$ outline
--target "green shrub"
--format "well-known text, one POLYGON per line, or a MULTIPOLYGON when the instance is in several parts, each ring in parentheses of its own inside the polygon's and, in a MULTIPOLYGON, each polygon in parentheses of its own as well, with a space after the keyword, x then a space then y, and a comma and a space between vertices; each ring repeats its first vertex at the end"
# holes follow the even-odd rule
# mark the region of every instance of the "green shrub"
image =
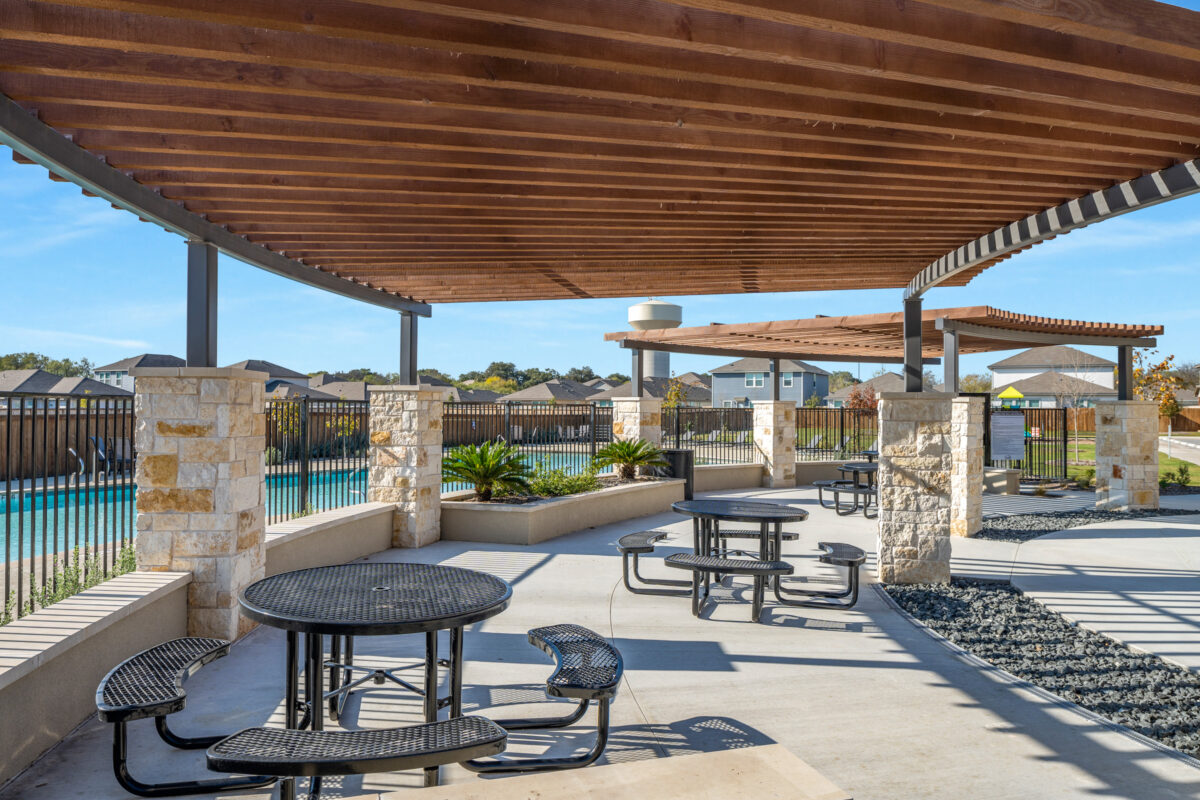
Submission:
POLYGON ((1088 468, 1076 478, 1076 482, 1079 487, 1085 489, 1092 486, 1095 476, 1095 468, 1088 468))
POLYGON ((1188 486, 1190 483, 1190 467, 1186 464, 1180 464, 1177 470, 1177 479, 1179 484, 1183 486, 1188 486))
POLYGON ((1159 480, 1160 488, 1164 489, 1176 482, 1176 474, 1172 471, 1167 471, 1160 473, 1159 480))
POLYGON ((646 439, 635 440, 619 440, 611 442, 597 452, 595 463, 598 467, 615 466, 620 479, 624 481, 633 480, 638 469, 650 467, 664 466, 668 463, 660 450, 646 439))
POLYGON ((572 474, 564 468, 551 469, 545 462, 538 462, 529 483, 530 492, 538 496, 557 497, 594 491, 602 487, 594 466, 587 467, 584 471, 572 474))
POLYGON ((442 460, 443 479, 471 484, 474 488, 476 500, 489 501, 497 490, 510 493, 526 493, 530 491, 529 481, 532 476, 532 470, 522 458, 518 448, 498 440, 477 445, 462 445, 451 450, 442 460))
POLYGON ((280 465, 283 461, 283 453, 277 448, 272 446, 266 448, 264 455, 266 465, 271 466, 280 465))
MULTIPOLYGON (((28 598, 20 610, 21 617, 75 595, 109 579, 134 571, 136 567, 136 557, 133 544, 126 544, 116 553, 110 574, 105 574, 97 556, 90 556, 84 565, 80 549, 75 549, 69 557, 60 564, 60 554, 55 554, 49 580, 44 587, 37 587, 34 582, 34 575, 30 572, 28 598)), ((10 595, 0 613, 0 625, 5 625, 13 621, 17 615, 15 590, 10 595)))

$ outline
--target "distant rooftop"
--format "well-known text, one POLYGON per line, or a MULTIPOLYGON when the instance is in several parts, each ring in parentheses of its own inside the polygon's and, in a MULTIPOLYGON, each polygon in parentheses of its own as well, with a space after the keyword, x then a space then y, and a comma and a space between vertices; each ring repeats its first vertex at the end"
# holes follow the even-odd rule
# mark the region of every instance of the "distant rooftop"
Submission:
POLYGON ((79 396, 131 397, 134 393, 89 378, 79 377, 62 377, 40 369, 0 371, 0 392, 11 392, 79 396))
POLYGON ((253 359, 249 359, 229 365, 228 367, 266 373, 272 379, 300 379, 308 383, 308 376, 269 361, 253 359))
POLYGON ((1038 368, 1103 367, 1117 367, 1116 362, 1064 345, 1056 345, 1029 349, 990 365, 988 369, 1021 367, 1038 368))
POLYGON ((148 353, 127 358, 104 366, 96 367, 95 372, 127 372, 134 368, 161 368, 182 367, 186 365, 186 361, 179 357, 167 354, 152 354, 148 353))
POLYGON ((1067 396, 1117 396, 1117 390, 1059 372, 1048 371, 1024 379, 994 387, 992 393, 997 394, 1011 387, 1026 396, 1067 396))
MULTIPOLYGON (((711 390, 702 384, 681 382, 684 402, 699 403, 710 403, 712 398, 711 390)), ((670 379, 658 377, 644 377, 643 382, 643 393, 648 396, 664 399, 670 387, 670 379)), ((601 392, 590 397, 589 401, 607 400, 613 398, 633 396, 633 382, 631 381, 601 392)))
POLYGON ((499 398, 498 402, 546 402, 552 399, 556 401, 571 402, 584 402, 598 393, 596 389, 579 382, 563 378, 556 378, 499 398))
MULTIPOLYGON (((712 374, 725 373, 769 372, 771 368, 771 359, 750 357, 737 360, 710 370, 712 374)), ((829 373, 825 370, 802 361, 790 359, 780 359, 780 372, 805 372, 818 375, 828 375, 829 373)))

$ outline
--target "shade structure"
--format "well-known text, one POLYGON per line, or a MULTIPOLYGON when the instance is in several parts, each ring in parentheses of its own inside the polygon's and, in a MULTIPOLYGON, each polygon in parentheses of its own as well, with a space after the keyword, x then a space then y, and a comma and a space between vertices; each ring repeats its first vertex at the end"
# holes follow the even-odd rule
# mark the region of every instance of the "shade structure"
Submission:
POLYGON ((1122 210, 1200 187, 1195 168, 1124 185, 1196 158, 1200 132, 1200 14, 1143 0, 1029 4, 1020 0, 723 0, 546 2, 542 0, 245 0, 6 0, 0 4, 0 91, 110 166, 214 224, 320 274, 427 302, 905 287, 917 277, 957 286, 1005 256, 1068 226, 1122 210), (1112 198, 1046 215, 1046 210, 1112 188, 1112 198), (985 238, 1011 225, 1013 235, 1000 242, 985 238))
MULTIPOLYGON (((647 331, 621 331, 604 334, 607 341, 617 341, 627 348, 701 354, 839 361, 902 362, 904 354, 903 312, 705 326, 647 331)), ((958 353, 968 354, 1037 346, 1063 341, 1104 345, 1154 345, 1150 338, 1163 334, 1162 325, 1091 322, 1019 314, 985 306, 926 309, 922 313, 922 357, 935 359, 943 355, 943 330, 948 327, 958 331, 958 353)))

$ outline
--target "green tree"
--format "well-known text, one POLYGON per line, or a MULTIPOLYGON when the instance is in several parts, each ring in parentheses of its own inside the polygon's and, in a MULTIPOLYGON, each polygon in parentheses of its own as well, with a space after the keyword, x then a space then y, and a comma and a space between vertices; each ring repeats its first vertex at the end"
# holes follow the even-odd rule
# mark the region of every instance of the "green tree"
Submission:
POLYGON ((618 385, 629 382, 631 380, 630 376, 619 372, 614 372, 605 377, 605 380, 618 385))
POLYGON ((460 481, 472 485, 477 499, 487 501, 491 499, 494 491, 528 493, 530 489, 529 482, 533 472, 529 465, 523 460, 518 448, 498 440, 477 445, 463 445, 452 449, 442 460, 442 475, 452 481, 460 481))
POLYGON ((585 382, 593 380, 599 377, 590 366, 570 368, 563 376, 567 379, 579 382, 585 382))
POLYGON ((448 375, 436 369, 430 368, 418 369, 418 375, 436 378, 449 383, 454 383, 454 380, 448 375))
POLYGON ((519 373, 520 377, 518 381, 520 388, 526 388, 557 378, 562 377, 558 371, 551 369, 543 369, 534 367, 519 373))
POLYGON ((960 378, 959 383, 959 388, 961 392, 982 393, 990 392, 992 388, 992 380, 990 374, 969 374, 960 378))
POLYGON ((843 388, 860 383, 849 371, 841 370, 830 373, 829 380, 829 392, 836 392, 843 388))
POLYGON ((41 369, 49 373, 65 377, 92 377, 94 370, 94 365, 86 358, 75 361, 69 358, 59 359, 53 359, 40 353, 24 352, 0 356, 0 371, 8 370, 41 369))

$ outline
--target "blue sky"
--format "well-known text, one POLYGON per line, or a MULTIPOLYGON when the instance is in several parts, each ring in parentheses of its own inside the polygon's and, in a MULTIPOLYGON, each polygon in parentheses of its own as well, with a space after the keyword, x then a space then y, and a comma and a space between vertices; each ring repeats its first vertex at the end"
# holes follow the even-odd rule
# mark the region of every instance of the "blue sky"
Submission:
MULTIPOLYGON (((15 164, 0 146, 0 353, 35 350, 57 358, 88 358, 99 365, 141 352, 184 353, 185 248, 182 240, 94 198, 85 198, 73 184, 50 182, 40 167, 15 164)), ((1190 197, 1114 219, 1037 246, 986 271, 965 288, 935 288, 926 297, 925 308, 986 304, 1017 312, 1076 319, 1165 324, 1159 348, 1183 361, 1200 360, 1200 197, 1190 197)), ((363 367, 394 372, 398 359, 397 314, 298 284, 222 257, 219 286, 219 357, 221 364, 261 357, 305 372, 363 367)), ((421 320, 419 364, 456 374, 499 360, 562 370, 585 363, 601 374, 629 371, 629 354, 602 340, 603 332, 626 328, 625 310, 635 299, 437 305, 432 318, 421 320)), ((685 326, 900 310, 901 290, 883 290, 661 298, 682 304, 685 326)), ((676 355, 671 366, 677 371, 710 369, 729 359, 676 355)), ((996 356, 964 356, 963 373, 983 372, 996 356)), ((822 365, 831 370, 844 367, 869 378, 875 365, 822 365)))

